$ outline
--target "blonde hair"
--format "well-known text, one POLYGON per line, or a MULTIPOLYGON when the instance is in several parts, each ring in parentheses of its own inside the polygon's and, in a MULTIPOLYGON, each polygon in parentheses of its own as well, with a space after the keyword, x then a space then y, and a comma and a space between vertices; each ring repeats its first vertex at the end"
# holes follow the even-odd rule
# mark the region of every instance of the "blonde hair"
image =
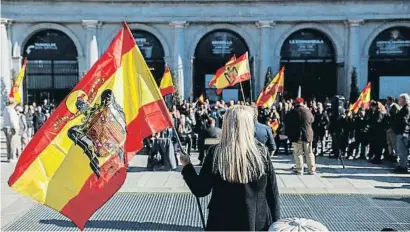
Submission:
POLYGON ((254 138, 254 111, 251 106, 235 105, 228 109, 224 117, 222 128, 222 134, 220 143, 215 146, 213 173, 221 175, 222 179, 228 182, 245 184, 257 180, 265 173, 266 159, 263 146, 257 147, 257 142, 254 138))

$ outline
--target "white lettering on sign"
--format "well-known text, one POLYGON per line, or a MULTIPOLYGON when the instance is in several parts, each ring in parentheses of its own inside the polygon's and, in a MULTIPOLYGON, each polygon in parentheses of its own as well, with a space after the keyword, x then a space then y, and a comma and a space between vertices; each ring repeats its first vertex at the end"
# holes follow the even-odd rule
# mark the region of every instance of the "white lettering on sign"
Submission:
POLYGON ((147 41, 146 38, 136 38, 135 41, 137 44, 140 43, 145 43, 147 41))
POLYGON ((233 42, 230 40, 219 40, 215 41, 216 40, 212 41, 212 45, 232 45, 233 42))
POLYGON ((34 43, 34 49, 43 50, 58 50, 58 48, 56 44, 57 43, 34 43))
POLYGON ((322 40, 289 40, 289 43, 292 44, 322 44, 325 42, 322 40))

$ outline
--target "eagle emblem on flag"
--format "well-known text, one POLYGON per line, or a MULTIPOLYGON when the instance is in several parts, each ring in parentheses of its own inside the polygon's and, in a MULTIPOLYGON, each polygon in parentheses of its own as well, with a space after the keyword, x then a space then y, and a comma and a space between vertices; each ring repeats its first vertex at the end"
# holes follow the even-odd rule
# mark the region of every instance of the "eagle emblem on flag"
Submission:
POLYGON ((225 70, 224 75, 227 80, 230 84, 234 82, 238 76, 238 72, 236 67, 235 66, 231 66, 227 65, 225 70))
MULTIPOLYGON (((123 148, 126 138, 126 124, 124 111, 116 101, 112 90, 108 89, 101 93, 101 103, 91 106, 86 100, 86 95, 84 94, 78 97, 75 105, 79 112, 85 116, 82 120, 82 124, 71 127, 68 131, 68 136, 74 143, 82 148, 90 160, 90 167, 99 179, 101 176, 101 172, 100 162, 98 158, 102 158, 110 156, 117 155, 122 163, 125 164, 125 153, 123 148)), ((111 169, 119 169, 118 165, 107 165, 111 169)), ((104 170, 112 174, 116 172, 116 170, 104 170)))

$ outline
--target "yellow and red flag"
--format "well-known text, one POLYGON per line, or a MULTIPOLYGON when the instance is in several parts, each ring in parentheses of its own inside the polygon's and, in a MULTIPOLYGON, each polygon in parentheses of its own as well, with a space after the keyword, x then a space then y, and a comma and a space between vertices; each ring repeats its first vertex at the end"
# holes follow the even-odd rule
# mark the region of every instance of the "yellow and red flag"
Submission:
POLYGON ((272 120, 269 124, 273 131, 275 135, 276 135, 278 127, 279 127, 279 123, 277 119, 273 120, 272 120))
POLYGON ((165 69, 163 76, 161 80, 160 87, 160 89, 162 96, 166 96, 166 95, 174 93, 174 86, 171 74, 168 65, 167 66, 166 64, 165 69))
POLYGON ((199 98, 198 97, 198 101, 201 103, 204 103, 205 101, 204 95, 202 93, 199 98))
POLYGON ((362 91, 358 99, 354 104, 350 106, 350 111, 357 113, 360 107, 361 108, 368 109, 371 98, 371 84, 370 81, 362 91))
POLYGON ((27 56, 24 60, 23 65, 19 73, 14 82, 9 94, 9 98, 13 98, 17 104, 21 102, 21 97, 20 88, 23 82, 23 78, 24 80, 27 64, 27 56))
POLYGON ((76 226, 83 230, 86 223, 93 213, 105 203, 123 185, 127 172, 128 161, 143 145, 143 139, 155 133, 172 126, 172 120, 155 81, 137 46, 128 26, 124 23, 123 27, 115 37, 104 55, 99 59, 79 82, 37 133, 20 156, 17 165, 8 182, 9 186, 15 190, 34 199, 43 204, 58 211, 72 220, 76 226))
POLYGON ((263 89, 258 98, 256 102, 257 106, 263 106, 267 108, 269 108, 275 103, 276 97, 278 93, 283 93, 284 89, 284 67, 282 67, 282 68, 276 75, 269 85, 265 88, 263 89))
POLYGON ((233 57, 226 63, 224 67, 218 69, 215 75, 209 83, 209 87, 215 86, 217 89, 217 94, 221 94, 223 89, 230 86, 234 86, 236 84, 250 79, 251 76, 249 66, 248 51, 240 57, 239 58, 233 57))

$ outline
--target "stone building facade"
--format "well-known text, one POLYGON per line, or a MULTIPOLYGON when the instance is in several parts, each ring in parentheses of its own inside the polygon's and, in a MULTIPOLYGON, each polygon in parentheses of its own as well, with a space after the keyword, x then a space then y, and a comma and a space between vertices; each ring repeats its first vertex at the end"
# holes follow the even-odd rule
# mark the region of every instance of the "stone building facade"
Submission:
MULTIPOLYGON (((387 83, 385 77, 391 76, 410 79, 410 1, 403 0, 377 1, 330 0, 326 1, 312 0, 251 0, 149 0, 93 0, 85 1, 3 0, 2 4, 1 21, 1 76, 6 89, 10 88, 12 74, 20 69, 23 57, 28 56, 29 63, 23 93, 25 101, 38 101, 42 98, 61 100, 106 49, 121 25, 121 21, 126 21, 132 30, 137 42, 156 78, 161 77, 165 63, 170 66, 181 94, 185 98, 196 98, 203 92, 214 98, 212 89, 208 89, 206 83, 218 67, 222 66, 230 57, 248 51, 252 73, 252 82, 244 84, 247 96, 255 98, 264 85, 268 66, 274 74, 282 66, 286 66, 285 88, 292 97, 298 87, 302 86, 302 94, 310 97, 316 93, 327 95, 342 94, 348 96, 351 82, 350 73, 356 66, 359 88, 363 88, 369 80, 375 83, 374 97, 385 96, 386 89, 380 87, 380 82, 387 83)), ((225 95, 235 98, 235 88, 231 92, 227 91, 225 95)), ((398 89, 403 90, 402 84, 396 82, 398 89)))

